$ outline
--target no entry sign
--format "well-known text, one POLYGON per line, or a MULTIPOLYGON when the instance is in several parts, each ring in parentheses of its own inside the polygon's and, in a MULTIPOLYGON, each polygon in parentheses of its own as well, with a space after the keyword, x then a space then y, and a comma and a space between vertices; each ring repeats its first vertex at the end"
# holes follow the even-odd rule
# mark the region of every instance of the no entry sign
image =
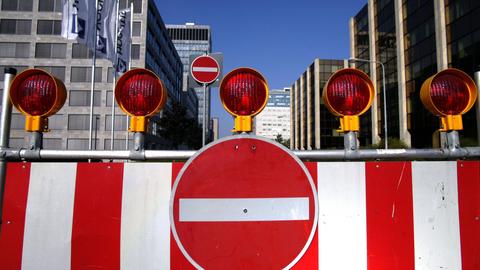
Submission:
POLYGON ((172 233, 182 252, 193 265, 199 269, 289 269, 301 258, 312 241, 317 223, 318 202, 315 187, 311 177, 301 161, 287 150, 268 140, 252 136, 237 136, 226 138, 210 145, 200 151, 185 164, 174 183, 170 204, 170 214, 172 233))
POLYGON ((205 84, 209 84, 215 81, 218 77, 220 73, 220 67, 218 62, 212 57, 207 55, 203 55, 196 58, 192 61, 190 69, 192 76, 198 83, 205 84))

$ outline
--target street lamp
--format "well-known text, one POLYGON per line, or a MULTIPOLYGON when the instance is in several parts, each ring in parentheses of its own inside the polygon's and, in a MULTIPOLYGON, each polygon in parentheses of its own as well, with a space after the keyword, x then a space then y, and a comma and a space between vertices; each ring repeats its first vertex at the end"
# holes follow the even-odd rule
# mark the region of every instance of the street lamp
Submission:
POLYGON ((384 96, 383 94, 384 112, 384 131, 385 149, 388 149, 388 127, 387 122, 386 95, 386 89, 385 72, 385 68, 383 63, 379 61, 363 59, 355 58, 349 58, 348 61, 351 62, 363 62, 380 64, 382 68, 382 72, 383 90, 384 96))

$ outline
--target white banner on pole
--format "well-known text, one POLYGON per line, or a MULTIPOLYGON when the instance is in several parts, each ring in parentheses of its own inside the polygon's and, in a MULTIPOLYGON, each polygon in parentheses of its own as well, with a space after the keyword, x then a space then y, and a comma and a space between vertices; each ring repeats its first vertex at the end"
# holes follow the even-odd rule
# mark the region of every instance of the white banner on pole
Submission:
POLYGON ((131 38, 131 16, 132 14, 130 9, 124 9, 120 11, 118 19, 117 45, 116 51, 117 57, 115 66, 117 75, 120 75, 124 73, 128 70, 130 58, 131 38))
POLYGON ((63 0, 62 32, 62 36, 71 40, 75 40, 79 43, 85 44, 90 49, 96 49, 96 56, 100 58, 106 58, 113 62, 115 58, 115 48, 114 44, 115 32, 115 21, 117 17, 116 10, 117 0, 97 0, 97 9, 95 6, 95 0, 63 0), (96 46, 93 32, 97 31, 96 46))
POLYGON ((84 44, 93 43, 93 34, 92 34, 95 30, 95 0, 87 0, 83 1, 77 0, 63 0, 62 29, 62 36, 67 39, 71 40, 75 40, 79 43, 84 44))

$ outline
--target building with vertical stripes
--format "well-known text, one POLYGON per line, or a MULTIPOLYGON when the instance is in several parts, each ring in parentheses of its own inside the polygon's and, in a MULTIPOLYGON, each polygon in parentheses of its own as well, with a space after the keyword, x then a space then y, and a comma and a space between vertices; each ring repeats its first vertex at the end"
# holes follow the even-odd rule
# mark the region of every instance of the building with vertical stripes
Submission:
MULTIPOLYGON (((68 91, 65 106, 55 115, 49 118, 50 132, 44 134, 44 149, 67 149, 84 150, 89 148, 89 123, 92 52, 83 45, 61 38, 62 0, 0 0, 0 78, 3 82, 4 67, 14 67, 20 72, 28 68, 38 68, 46 70, 64 82, 68 91)), ((173 44, 170 39, 154 0, 133 0, 133 21, 131 55, 133 67, 147 68, 155 72, 167 88, 169 100, 165 108, 170 108, 172 101, 182 102, 184 94, 182 90, 182 64, 173 44)), ((113 72, 112 63, 104 59, 97 59, 96 66, 94 100, 93 149, 110 149, 111 118, 111 106, 113 99, 113 72)), ((24 130, 24 116, 14 109, 11 128, 10 147, 22 147, 27 136, 24 130)), ((127 124, 125 114, 117 107, 115 114, 115 128, 114 149, 125 149, 127 124)), ((159 115, 155 116, 149 125, 146 144, 148 148, 164 148, 168 143, 157 135, 159 115)), ((129 0, 119 0, 119 9, 128 7, 129 0)), ((0 89, 4 88, 0 81, 0 89)))
MULTIPOLYGON (((291 112, 290 145, 291 149, 305 150, 339 148, 343 148, 343 136, 337 132, 339 125, 339 121, 335 116, 331 114, 323 103, 322 96, 323 87, 334 72, 345 67, 347 63, 343 60, 337 60, 315 59, 313 63, 309 66, 291 86, 291 103, 290 108, 291 112)), ((361 145, 369 144, 370 132, 369 117, 361 117, 361 130, 359 136, 361 145)))
MULTIPOLYGON (((438 130, 440 126, 439 119, 427 111, 422 105, 419 95, 422 83, 429 77, 437 72, 447 68, 458 68, 473 76, 476 66, 480 65, 480 5, 480 1, 476 0, 371 0, 350 20, 350 57, 382 62, 385 66, 388 136, 400 139, 409 146, 418 148, 438 146, 440 141, 438 130)), ((383 111, 382 71, 380 66, 356 63, 357 67, 367 72, 376 86, 377 96, 373 103, 371 114, 372 143, 377 143, 384 137, 383 130, 384 124, 383 111)), ((479 113, 472 110, 463 116, 464 126, 461 136, 467 145, 478 143, 480 134, 478 125, 479 113)))
POLYGON ((269 91, 269 95, 267 103, 264 109, 254 118, 255 124, 255 135, 262 136, 272 139, 276 139, 277 135, 281 135, 284 140, 288 140, 290 137, 290 102, 291 96, 289 87, 282 89, 273 89, 269 91))

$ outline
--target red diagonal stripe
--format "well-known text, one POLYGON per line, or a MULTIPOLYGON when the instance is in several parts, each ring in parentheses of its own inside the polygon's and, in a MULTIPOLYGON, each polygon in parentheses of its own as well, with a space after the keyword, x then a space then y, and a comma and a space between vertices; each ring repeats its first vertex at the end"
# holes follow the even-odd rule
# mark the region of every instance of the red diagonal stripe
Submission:
POLYGON ((480 161, 459 161, 457 166, 458 184, 458 191, 460 227, 460 233, 462 256, 462 270, 476 270, 480 269, 480 186, 480 161))
POLYGON ((28 193, 30 173, 30 163, 8 163, 7 165, 6 182, 5 187, 2 223, 0 234, 0 268, 12 270, 17 269, 21 269, 23 242, 25 222, 25 217, 28 193))
POLYGON ((72 231, 72 246, 71 269, 88 269, 92 268, 99 269, 120 269, 120 238, 122 191, 123 163, 79 163, 77 169, 77 177, 75 191, 74 209, 72 231))
POLYGON ((413 216, 412 177, 411 162, 366 162, 366 188, 367 220, 367 236, 368 270, 381 270, 385 269, 398 270, 414 270, 414 239, 413 216))

